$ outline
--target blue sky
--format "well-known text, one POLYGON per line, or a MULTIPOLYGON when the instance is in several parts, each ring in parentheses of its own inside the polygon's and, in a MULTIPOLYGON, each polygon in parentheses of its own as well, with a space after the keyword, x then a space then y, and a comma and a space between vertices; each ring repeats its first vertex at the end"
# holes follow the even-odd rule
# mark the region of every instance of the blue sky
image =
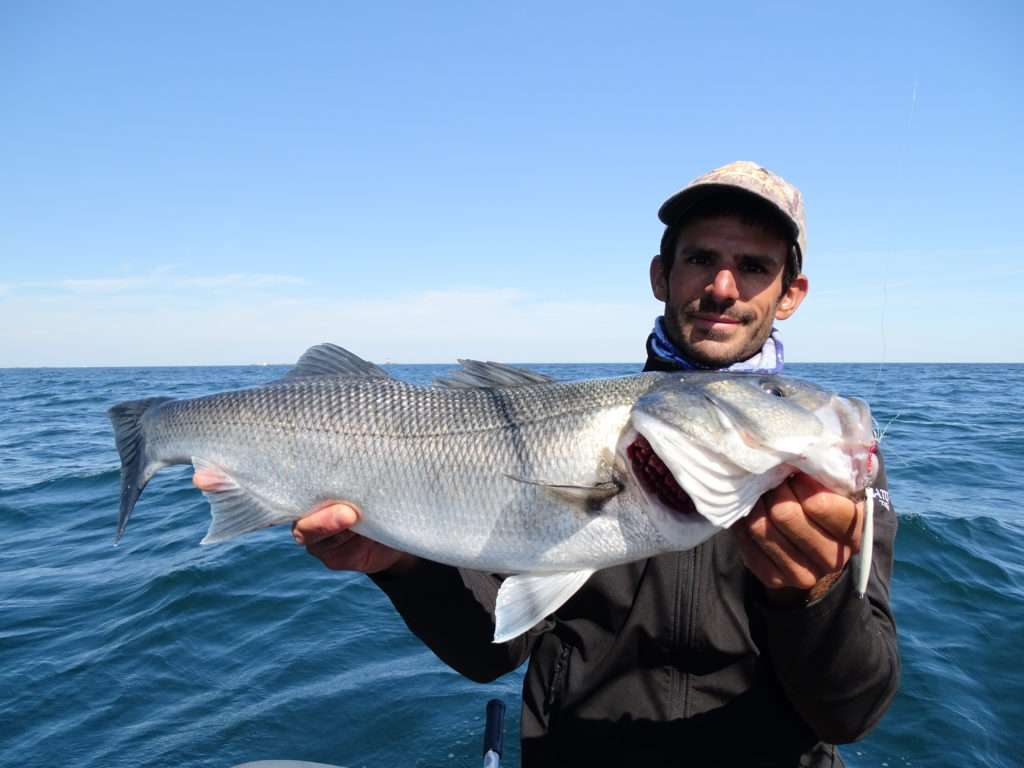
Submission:
POLYGON ((444 362, 465 356, 512 361, 640 361, 643 341, 659 306, 650 295, 646 269, 662 231, 654 213, 663 199, 702 172, 734 159, 755 159, 800 186, 808 205, 810 296, 782 329, 790 361, 1024 361, 1022 235, 1024 12, 1015 2, 810 4, 745 2, 712 4, 490 3, 7 3, 0 12, 0 366, 289 362, 311 344, 330 340, 377 361, 444 362))

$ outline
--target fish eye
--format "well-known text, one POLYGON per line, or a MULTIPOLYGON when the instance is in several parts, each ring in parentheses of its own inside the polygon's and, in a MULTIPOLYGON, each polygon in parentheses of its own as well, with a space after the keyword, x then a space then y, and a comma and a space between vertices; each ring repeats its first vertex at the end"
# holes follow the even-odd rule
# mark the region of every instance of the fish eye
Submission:
POLYGON ((768 381, 761 381, 761 388, 766 392, 776 397, 783 398, 786 396, 784 391, 775 383, 768 381))

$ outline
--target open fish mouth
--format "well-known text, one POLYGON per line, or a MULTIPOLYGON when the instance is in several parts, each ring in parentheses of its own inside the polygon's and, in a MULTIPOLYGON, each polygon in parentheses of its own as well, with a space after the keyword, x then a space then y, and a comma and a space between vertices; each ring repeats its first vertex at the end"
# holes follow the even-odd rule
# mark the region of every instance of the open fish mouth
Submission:
POLYGON ((646 495, 655 497, 663 506, 680 515, 698 515, 692 500, 679 485, 672 474, 644 436, 637 433, 635 439, 626 447, 626 454, 630 462, 632 472, 646 495))

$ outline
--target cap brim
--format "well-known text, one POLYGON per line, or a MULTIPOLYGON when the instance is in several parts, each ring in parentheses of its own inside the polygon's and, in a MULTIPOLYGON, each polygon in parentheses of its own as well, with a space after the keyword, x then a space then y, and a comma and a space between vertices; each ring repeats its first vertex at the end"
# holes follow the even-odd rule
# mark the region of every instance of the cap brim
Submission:
POLYGON ((690 186, 684 189, 667 199, 658 210, 658 217, 665 225, 670 226, 677 223, 699 202, 718 195, 727 194, 757 199, 769 204, 778 211, 782 219, 789 224, 794 241, 799 237, 799 226, 792 218, 790 214, 769 198, 739 186, 728 184, 707 183, 690 186))

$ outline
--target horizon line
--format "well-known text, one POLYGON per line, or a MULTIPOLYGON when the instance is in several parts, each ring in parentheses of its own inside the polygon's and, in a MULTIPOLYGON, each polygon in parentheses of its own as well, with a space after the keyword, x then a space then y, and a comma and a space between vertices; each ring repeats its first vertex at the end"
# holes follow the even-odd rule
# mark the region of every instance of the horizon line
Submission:
MULTIPOLYGON (((203 364, 190 363, 172 364, 106 365, 79 364, 63 365, 28 365, 0 366, 0 371, 17 370, 124 369, 195 368, 284 367, 293 367, 296 362, 280 363, 267 363, 225 363, 203 364)), ((787 365, 986 365, 1024 365, 1024 361, 1000 361, 996 360, 916 361, 901 360, 899 361, 792 361, 787 365)), ((643 360, 632 361, 542 362, 499 361, 504 364, 520 367, 557 365, 561 366, 578 365, 586 366, 597 365, 643 365, 643 360)), ((368 361, 383 366, 436 366, 443 365, 458 366, 458 360, 432 362, 416 362, 410 363, 391 361, 380 362, 368 361)))

